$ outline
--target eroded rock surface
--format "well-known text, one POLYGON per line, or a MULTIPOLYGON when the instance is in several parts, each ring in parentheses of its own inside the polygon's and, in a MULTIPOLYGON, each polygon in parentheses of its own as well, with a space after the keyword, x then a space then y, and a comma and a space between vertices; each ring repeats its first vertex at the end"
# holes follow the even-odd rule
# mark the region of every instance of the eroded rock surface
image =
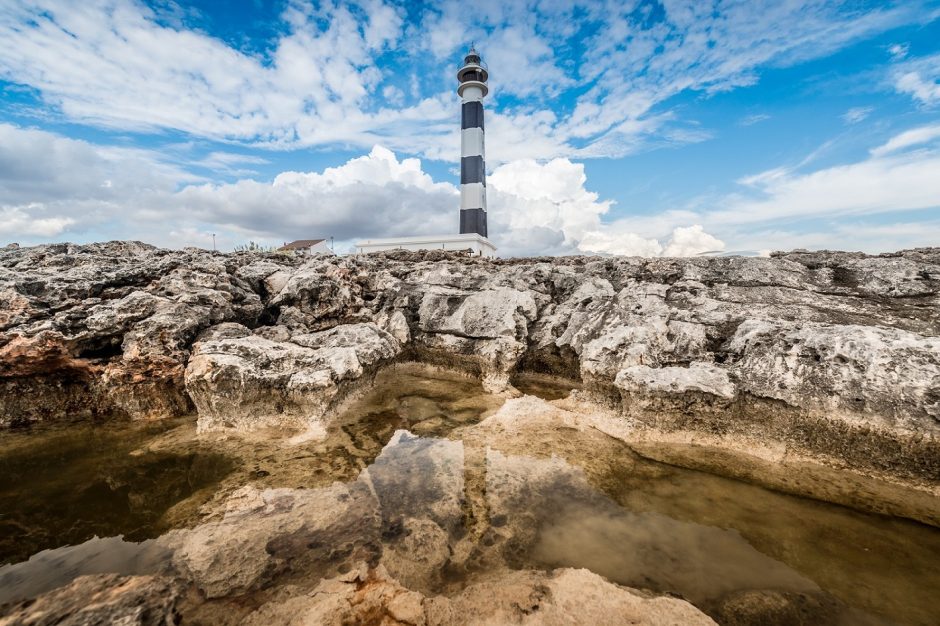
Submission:
POLYGON ((577 258, 502 260, 474 259, 438 252, 301 259, 281 256, 161 250, 137 243, 114 242, 84 246, 60 245, 0 250, 0 389, 0 423, 8 424, 92 414, 158 417, 197 409, 202 429, 249 429, 278 423, 310 428, 328 418, 349 394, 367 385, 376 369, 392 361, 413 359, 459 366, 480 377, 490 391, 511 391, 510 376, 520 369, 566 376, 584 384, 583 399, 613 407, 634 427, 672 435, 707 435, 720 445, 734 446, 742 438, 757 438, 856 469, 934 482, 940 473, 940 249, 921 249, 877 256, 831 252, 795 252, 767 258, 577 258))
POLYGON ((395 358, 401 351, 401 344, 392 335, 371 323, 359 323, 339 326, 319 332, 290 335, 279 341, 252 334, 247 328, 229 328, 195 344, 186 372, 186 387, 199 412, 201 430, 230 427, 250 429, 268 425, 304 428, 322 427, 319 420, 330 411, 348 387, 348 383, 376 371, 378 366, 395 358))
POLYGON ((564 569, 549 573, 526 571, 506 572, 489 582, 472 585, 455 597, 428 597, 403 587, 380 566, 369 570, 364 564, 345 575, 324 581, 308 594, 282 602, 265 605, 246 620, 246 625, 282 624, 286 626, 313 624, 336 625, 359 623, 422 626, 492 626, 512 624, 548 625, 643 624, 651 626, 682 625, 715 625, 714 621, 687 602, 675 598, 653 597, 612 584, 586 570, 564 569))
POLYGON ((65 586, 42 595, 37 598, 14 605, 0 619, 1 626, 128 626, 176 626, 181 622, 177 607, 181 592, 179 585, 169 578, 154 576, 124 576, 113 574, 81 576, 65 586))

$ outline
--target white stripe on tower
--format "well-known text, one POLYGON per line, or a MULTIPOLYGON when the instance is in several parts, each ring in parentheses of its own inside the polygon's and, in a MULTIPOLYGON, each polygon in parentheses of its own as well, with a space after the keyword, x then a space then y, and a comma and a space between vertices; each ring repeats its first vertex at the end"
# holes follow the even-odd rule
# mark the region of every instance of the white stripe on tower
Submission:
POLYGON ((471 47, 457 76, 459 83, 457 91, 462 103, 461 160, 461 186, 460 233, 475 233, 487 237, 487 227, 484 142, 483 99, 488 93, 488 73, 475 49, 471 47))
POLYGON ((461 156, 474 156, 478 155, 482 157, 484 154, 484 132, 482 128, 470 128, 466 129, 462 129, 461 138, 461 156))

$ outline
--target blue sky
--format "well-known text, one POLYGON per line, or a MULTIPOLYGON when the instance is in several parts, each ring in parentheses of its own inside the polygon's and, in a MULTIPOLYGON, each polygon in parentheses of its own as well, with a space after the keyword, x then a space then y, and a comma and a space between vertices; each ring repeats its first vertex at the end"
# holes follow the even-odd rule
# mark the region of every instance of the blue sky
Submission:
POLYGON ((475 41, 491 71, 486 140, 491 235, 503 255, 594 253, 680 255, 718 249, 760 251, 801 247, 881 251, 940 244, 940 0, 889 2, 686 2, 476 1, 474 14, 465 2, 414 3, 373 0, 351 3, 259 0, 228 2, 6 0, 0 7, 0 244, 133 238, 167 246, 211 246, 213 232, 223 250, 250 240, 267 243, 333 235, 343 250, 358 238, 451 232, 457 227, 459 110, 454 74, 469 41, 475 41))

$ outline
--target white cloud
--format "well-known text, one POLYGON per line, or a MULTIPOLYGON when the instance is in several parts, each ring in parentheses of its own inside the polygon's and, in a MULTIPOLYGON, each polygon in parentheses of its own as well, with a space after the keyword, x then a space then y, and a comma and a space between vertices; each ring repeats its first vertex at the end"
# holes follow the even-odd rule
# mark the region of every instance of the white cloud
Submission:
POLYGON ((935 55, 914 59, 909 59, 899 64, 894 74, 894 82, 896 90, 901 93, 909 95, 922 105, 929 106, 940 104, 940 53, 935 55))
POLYGON ((911 147, 924 144, 940 137, 940 124, 914 128, 903 132, 893 137, 888 141, 882 145, 875 148, 870 151, 871 155, 875 157, 880 157, 911 147))
MULTIPOLYGON (((147 151, 108 147, 60 137, 47 132, 0 125, 0 239, 25 243, 65 239, 83 241, 117 238, 139 239, 171 247, 190 245, 211 247, 214 232, 221 250, 252 240, 270 244, 297 238, 335 236, 339 251, 357 238, 454 232, 457 224, 458 191, 453 184, 435 182, 417 159, 402 159, 381 146, 340 166, 317 172, 284 172, 269 182, 245 179, 229 184, 205 184, 147 151)), ((898 134, 862 161, 802 173, 801 167, 779 168, 749 177, 747 193, 714 198, 694 209, 612 217, 612 204, 590 191, 583 165, 561 157, 545 162, 523 159, 495 168, 488 180, 491 235, 503 255, 596 253, 600 254, 689 255, 721 249, 746 250, 826 247, 879 251, 937 243, 940 227, 935 210, 940 204, 940 150, 925 148, 910 150, 940 136, 936 127, 922 127, 898 134), (906 211, 900 222, 886 215, 906 211), (921 220, 911 211, 932 212, 921 220)), ((209 159, 237 163, 238 155, 216 154, 209 159)))
POLYGON ((404 101, 404 91, 393 85, 387 85, 382 89, 382 94, 386 101, 395 106, 401 106, 404 101))
POLYGON ((816 218, 822 216, 855 215, 930 208, 940 205, 940 154, 923 155, 917 154, 894 157, 872 158, 856 163, 827 168, 804 174, 789 174, 767 178, 759 188, 763 198, 742 199, 729 203, 728 207, 709 212, 706 227, 721 223, 739 225, 785 219, 816 218))
POLYGON ((888 47, 888 51, 892 58, 892 60, 899 61, 903 59, 908 55, 909 49, 909 44, 905 43, 903 44, 893 44, 888 47))
POLYGON ((584 237, 581 245, 586 252, 604 254, 634 256, 660 256, 664 248, 657 239, 653 238, 646 239, 632 232, 616 233, 611 230, 599 230, 587 233, 584 237))
POLYGON ((868 107, 854 107, 847 110, 841 117, 846 124, 855 124, 860 122, 867 118, 875 108, 870 106, 868 107))
POLYGON ((231 176, 245 176, 258 173, 247 166, 268 164, 270 160, 254 155, 221 151, 215 151, 202 158, 188 163, 192 166, 209 170, 215 174, 223 174, 231 176))
MULTIPOLYGON (((458 110, 454 86, 454 67, 468 39, 475 39, 492 65, 494 119, 516 130, 490 145, 491 164, 526 158, 619 156, 644 148, 703 140, 711 133, 682 118, 666 102, 684 91, 717 92, 755 83, 761 67, 785 65, 829 53, 862 37, 920 19, 920 1, 854 11, 822 0, 798 0, 786 3, 733 3, 716 8, 707 3, 671 0, 652 13, 627 3, 478 0, 473 22, 468 24, 466 4, 451 0, 429 3, 416 24, 406 24, 401 4, 376 0, 315 4, 306 0, 291 0, 282 14, 284 30, 265 52, 247 53, 188 25, 186 11, 157 12, 139 0, 9 0, 0 6, 0 78, 37 89, 46 103, 70 121, 136 131, 172 129, 200 137, 274 148, 338 145, 367 148, 376 143, 416 155, 456 160, 453 126, 458 110), (572 109, 553 106, 556 95, 574 102, 572 109)), ((912 69, 898 78, 898 85, 927 103, 938 97, 927 73, 912 69)))
POLYGON ((14 236, 32 236, 45 238, 58 236, 69 226, 76 221, 72 219, 61 217, 41 217, 45 209, 43 205, 38 203, 34 203, 19 207, 0 207, 0 235, 12 234, 14 236))
POLYGON ((739 125, 744 126, 750 126, 767 120, 771 118, 771 116, 767 114, 753 114, 747 116, 740 120, 739 125))
POLYGON ((696 224, 686 228, 676 227, 663 253, 664 256, 691 256, 707 252, 721 251, 725 249, 725 244, 715 237, 706 233, 701 225, 696 224))
POLYGON ((919 246, 936 246, 940 238, 940 175, 940 146, 928 144, 940 138, 940 126, 924 126, 900 133, 872 150, 869 157, 860 161, 805 171, 813 161, 812 154, 794 167, 779 167, 744 177, 738 181, 744 187, 740 192, 696 199, 690 209, 661 211, 654 215, 636 215, 615 220, 603 228, 603 236, 612 237, 615 232, 632 232, 645 239, 661 237, 671 229, 676 231, 672 241, 680 246, 687 237, 695 241, 689 225, 701 225, 706 237, 701 238, 701 249, 686 248, 688 254, 705 251, 710 247, 707 236, 717 237, 731 250, 748 251, 812 248, 847 249, 880 252, 919 246))
MULTIPOLYGON (((162 165, 155 155, 142 152, 124 152, 43 132, 0 124, 0 202, 0 236, 12 241, 34 242, 57 238, 79 239, 131 238, 174 247, 189 245, 211 246, 213 232, 221 249, 251 240, 269 243, 308 237, 335 237, 340 247, 358 238, 449 233, 457 229, 459 193, 454 184, 435 182, 416 158, 400 159, 388 149, 376 145, 368 154, 320 172, 282 172, 269 183, 245 178, 229 184, 197 183, 185 173, 162 165), (68 172, 67 178, 43 171, 29 181, 20 180, 16 162, 25 156, 28 163, 54 163, 56 172, 68 172)), ((699 227, 677 228, 665 248, 655 237, 640 236, 619 225, 604 222, 612 204, 588 189, 583 165, 561 158, 542 163, 524 159, 497 167, 488 180, 488 204, 491 235, 503 255, 596 253, 650 255, 695 253, 722 245, 699 227)), ((239 163, 242 155, 212 153, 206 162, 239 163)))
POLYGON ((701 226, 676 227, 665 248, 655 236, 642 236, 617 222, 604 221, 612 205, 587 189, 583 165, 560 157, 542 164, 530 159, 516 161, 497 168, 488 179, 488 201, 490 208, 491 234, 503 255, 561 254, 588 253, 645 256, 686 256, 709 250, 722 249, 725 244, 703 232, 701 226))
POLYGON ((343 240, 366 236, 390 236, 451 231, 457 218, 453 208, 459 203, 457 190, 453 185, 435 182, 422 170, 419 159, 398 160, 390 150, 376 146, 368 155, 356 158, 339 167, 328 168, 321 173, 283 172, 270 183, 246 179, 230 184, 212 184, 188 186, 172 197, 170 202, 204 222, 252 232, 261 238, 280 238, 293 239, 330 236, 343 240))
POLYGON ((41 130, 19 128, 10 124, 0 123, 0 205, 43 202, 92 200, 110 201, 124 198, 142 188, 171 191, 180 183, 196 182, 201 179, 187 172, 155 152, 129 148, 94 145, 83 141, 70 139, 41 130))

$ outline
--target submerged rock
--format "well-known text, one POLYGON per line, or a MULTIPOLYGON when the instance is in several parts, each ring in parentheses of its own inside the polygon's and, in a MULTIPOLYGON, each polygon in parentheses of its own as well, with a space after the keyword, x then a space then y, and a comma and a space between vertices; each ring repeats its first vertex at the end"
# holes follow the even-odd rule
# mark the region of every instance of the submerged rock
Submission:
POLYGON ((714 621, 687 602, 676 598, 652 597, 608 582, 587 570, 563 569, 548 573, 529 571, 506 572, 487 582, 472 585, 455 597, 434 596, 428 597, 403 587, 381 567, 371 569, 362 564, 346 575, 323 581, 309 594, 262 606, 245 621, 245 625, 302 625, 309 624, 338 625, 355 623, 396 624, 419 626, 475 626, 512 624, 567 625, 583 625, 631 623, 651 625, 715 625, 714 621))
POLYGON ((181 622, 177 607, 181 594, 180 586, 169 578, 154 576, 124 576, 113 574, 100 574, 80 577, 67 585, 11 607, 4 616, 0 616, 0 626, 111 626, 117 624, 124 626, 176 626, 181 622))

